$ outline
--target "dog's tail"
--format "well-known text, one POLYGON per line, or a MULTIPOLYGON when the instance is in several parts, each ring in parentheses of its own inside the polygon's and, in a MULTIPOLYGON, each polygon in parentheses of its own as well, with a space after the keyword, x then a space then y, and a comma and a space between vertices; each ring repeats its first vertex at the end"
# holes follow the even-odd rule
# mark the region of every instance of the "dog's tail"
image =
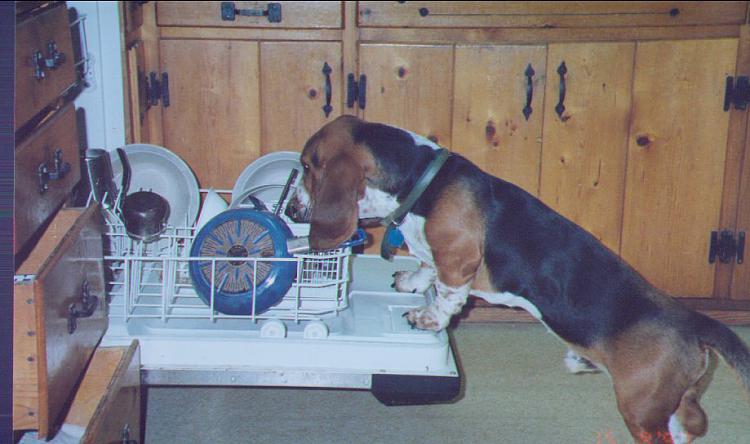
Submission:
POLYGON ((701 343, 717 351, 732 368, 734 369, 743 385, 750 401, 750 351, 745 343, 728 327, 722 323, 702 314, 693 312, 694 320, 693 327, 701 343))

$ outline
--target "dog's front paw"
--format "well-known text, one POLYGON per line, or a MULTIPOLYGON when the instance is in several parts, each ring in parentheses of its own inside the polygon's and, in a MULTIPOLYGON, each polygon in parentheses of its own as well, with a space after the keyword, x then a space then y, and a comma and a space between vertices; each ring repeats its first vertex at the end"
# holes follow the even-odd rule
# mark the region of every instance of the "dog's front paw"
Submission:
POLYGON ((433 310, 431 306, 423 307, 413 309, 407 312, 403 315, 412 327, 424 330, 440 331, 448 325, 449 318, 442 316, 437 312, 433 310))
POLYGON ((414 271, 400 271, 393 274, 394 281, 392 285, 398 292, 411 293, 423 293, 431 287, 434 281, 434 278, 431 273, 420 270, 414 271))

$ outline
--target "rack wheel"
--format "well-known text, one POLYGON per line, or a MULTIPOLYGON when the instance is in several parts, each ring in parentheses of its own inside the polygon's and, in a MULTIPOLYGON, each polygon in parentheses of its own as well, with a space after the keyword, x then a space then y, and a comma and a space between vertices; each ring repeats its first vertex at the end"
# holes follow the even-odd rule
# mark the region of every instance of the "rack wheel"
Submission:
POLYGON ((327 325, 320 321, 312 321, 304 328, 303 335, 304 339, 323 339, 327 338, 329 334, 329 330, 327 325))
POLYGON ((276 319, 272 319, 267 321, 262 324, 260 331, 260 336, 263 338, 285 338, 287 333, 287 329, 285 324, 281 321, 276 319))

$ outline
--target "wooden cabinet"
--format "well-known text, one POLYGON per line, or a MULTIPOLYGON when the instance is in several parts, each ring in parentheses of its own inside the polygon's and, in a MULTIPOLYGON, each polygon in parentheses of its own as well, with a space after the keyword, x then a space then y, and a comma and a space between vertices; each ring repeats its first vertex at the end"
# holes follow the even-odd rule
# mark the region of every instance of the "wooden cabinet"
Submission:
POLYGON ((104 283, 102 239, 102 222, 98 205, 84 210, 61 210, 50 224, 35 249, 17 271, 17 281, 14 287, 14 345, 13 349, 14 377, 14 429, 38 429, 40 437, 52 437, 60 425, 86 366, 107 326, 107 312, 104 283))
POLYGON ((626 151, 631 105, 632 68, 636 45, 631 42, 587 42, 575 43, 549 44, 547 57, 543 136, 541 170, 540 198, 563 215, 582 226, 615 252, 619 251, 626 168, 626 151))
POLYGON ((170 105, 162 110, 164 144, 177 154, 193 168, 201 187, 232 188, 233 182, 250 160, 260 156, 260 102, 258 54, 258 43, 244 41, 198 40, 162 40, 160 47, 162 70, 169 73, 170 105))
POLYGON ((84 209, 60 209, 81 178, 78 121, 73 99, 78 85, 68 13, 65 2, 17 2, 17 29, 15 119, 15 182, 14 249, 16 264, 13 292, 13 430, 36 430, 38 438, 49 439, 56 435, 63 423, 79 426, 86 432, 83 443, 123 442, 122 426, 114 433, 102 434, 101 430, 126 421, 132 437, 140 440, 140 382, 137 344, 121 354, 123 370, 116 374, 99 365, 97 346, 107 328, 107 301, 105 292, 101 212, 97 205, 84 209), (92 378, 105 382, 98 384, 86 383, 92 378), (82 404, 95 407, 92 412, 82 404))
POLYGON ((542 45, 457 45, 455 51, 455 88, 453 96, 452 130, 453 136, 452 148, 459 152, 491 174, 518 185, 534 195, 539 193, 540 163, 546 77, 546 47, 542 45))
MULTIPOLYGON (((639 42, 634 68, 632 116, 628 144, 627 175, 623 220, 622 255, 657 286, 678 295, 697 296, 712 294, 714 285, 715 267, 708 262, 709 245, 707 234, 719 227, 727 148, 729 113, 723 111, 725 78, 735 73, 738 39, 727 39, 639 42)), ((750 287, 744 292, 750 298, 750 287)))
POLYGON ((141 398, 140 351, 138 342, 134 340, 129 347, 99 347, 93 356, 65 419, 65 423, 77 426, 85 430, 80 440, 80 444, 123 443, 142 443, 143 417, 141 398))
POLYGON ((239 171, 257 156, 276 150, 298 149, 316 129, 341 112, 410 129, 468 157, 485 170, 522 187, 585 228, 628 261, 658 287, 676 295, 697 298, 695 302, 750 309, 750 275, 745 264, 708 262, 712 231, 748 232, 750 189, 746 111, 722 108, 727 76, 747 75, 750 70, 750 37, 747 2, 535 2, 365 2, 311 2, 302 13, 311 14, 305 29, 282 28, 261 18, 231 25, 194 18, 176 20, 173 2, 157 2, 153 13, 161 66, 169 68, 173 102, 163 110, 163 144, 181 154, 197 170, 203 186, 230 187, 239 171), (346 75, 366 76, 366 106, 345 107, 346 75), (321 113, 324 80, 319 71, 325 63, 332 67, 332 113, 326 118, 321 113), (238 85, 236 94, 226 85, 236 78, 237 65, 241 65, 248 84, 238 85), (191 86, 177 87, 181 75, 191 86), (337 20, 325 21, 321 16, 336 15, 337 20))
POLYGON ((15 198, 16 206, 14 229, 14 252, 18 253, 39 229, 61 206, 80 179, 80 164, 78 160, 78 140, 75 111, 71 103, 54 116, 27 139, 16 147, 15 170, 15 198))
POLYGON ((28 122, 34 115, 53 102, 67 89, 74 85, 77 79, 67 12, 64 2, 51 2, 51 7, 44 9, 39 5, 28 5, 30 9, 19 16, 16 33, 15 94, 15 131, 28 122), (32 12, 37 9, 43 9, 37 15, 32 12))
MULTIPOLYGON (((282 11, 281 21, 271 21, 267 13, 269 6, 263 2, 233 2, 236 11, 265 10, 266 16, 254 16, 237 13, 232 20, 222 19, 220 2, 159 2, 155 5, 144 5, 145 16, 141 28, 128 34, 129 45, 152 55, 139 58, 136 51, 131 56, 130 77, 134 79, 140 69, 147 78, 153 73, 163 91, 164 85, 162 73, 167 73, 169 104, 163 101, 143 111, 144 106, 138 106, 143 117, 132 125, 131 139, 164 145, 182 157, 193 169, 201 186, 231 190, 236 179, 245 167, 260 155, 275 151, 300 151, 309 134, 344 112, 344 78, 342 38, 342 2, 277 2, 282 11)), ((133 91, 135 82, 131 81, 131 114, 135 104, 145 102, 133 91)))

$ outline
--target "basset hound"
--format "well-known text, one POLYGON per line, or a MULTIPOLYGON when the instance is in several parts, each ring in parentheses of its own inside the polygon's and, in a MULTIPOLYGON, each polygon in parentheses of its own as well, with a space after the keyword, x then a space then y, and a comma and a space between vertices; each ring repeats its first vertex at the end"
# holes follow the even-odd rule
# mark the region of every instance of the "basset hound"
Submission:
POLYGON ((652 286, 637 272, 585 230, 566 219, 520 188, 486 173, 460 155, 452 152, 441 166, 434 167, 442 149, 424 137, 391 126, 367 122, 351 116, 342 116, 324 126, 308 140, 300 157, 305 173, 286 212, 293 219, 307 213, 311 224, 310 243, 313 248, 328 249, 351 237, 361 218, 386 218, 401 207, 415 187, 422 187, 421 195, 409 205, 408 211, 396 221, 411 254, 422 261, 418 271, 395 274, 395 288, 402 292, 424 292, 434 285, 437 294, 433 304, 404 313, 409 323, 421 329, 440 330, 447 326, 452 316, 460 312, 470 294, 492 303, 524 308, 570 347, 566 362, 571 372, 585 371, 594 366, 612 376, 619 411, 636 442, 689 442, 707 432, 707 418, 698 401, 708 384, 719 354, 733 367, 750 393, 750 352, 740 338, 726 326, 685 306, 652 286), (427 185, 421 179, 429 169, 435 175, 427 185))

